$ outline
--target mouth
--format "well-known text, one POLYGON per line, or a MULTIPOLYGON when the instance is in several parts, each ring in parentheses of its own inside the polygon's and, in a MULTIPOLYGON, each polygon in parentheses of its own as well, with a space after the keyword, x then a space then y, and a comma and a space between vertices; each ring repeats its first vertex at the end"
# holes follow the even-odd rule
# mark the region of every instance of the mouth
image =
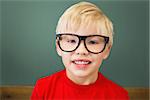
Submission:
POLYGON ((77 65, 87 65, 91 63, 91 61, 90 60, 80 59, 78 60, 73 60, 72 62, 77 65))

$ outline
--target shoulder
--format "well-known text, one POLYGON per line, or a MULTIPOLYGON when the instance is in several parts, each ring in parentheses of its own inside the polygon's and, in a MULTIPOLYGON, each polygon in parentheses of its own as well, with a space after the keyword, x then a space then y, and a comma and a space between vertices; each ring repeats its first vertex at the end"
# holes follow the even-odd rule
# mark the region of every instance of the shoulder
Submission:
POLYGON ((100 77, 101 77, 103 82, 103 86, 104 86, 106 90, 104 90, 110 93, 110 94, 116 96, 114 97, 123 98, 130 98, 128 96, 128 92, 121 86, 111 80, 107 78, 103 75, 100 73, 100 77))
POLYGON ((48 84, 48 83, 56 80, 62 77, 65 72, 65 70, 63 70, 58 72, 57 72, 48 76, 41 78, 37 80, 37 83, 42 84, 48 84))
POLYGON ((46 90, 50 88, 48 87, 54 87, 52 86, 56 85, 57 82, 62 79, 63 75, 65 72, 65 70, 63 70, 58 72, 57 72, 48 76, 38 79, 35 85, 35 88, 38 88, 39 92, 40 90, 41 92, 46 90))
POLYGON ((103 83, 103 85, 109 88, 117 89, 125 91, 125 89, 121 86, 109 79, 102 74, 100 72, 100 78, 102 79, 100 79, 103 83))
POLYGON ((54 84, 58 82, 56 81, 59 81, 62 77, 65 72, 65 70, 62 70, 64 71, 56 72, 56 73, 42 78, 38 79, 34 87, 31 98, 34 100, 36 100, 38 98, 42 98, 46 96, 48 92, 49 94, 53 88, 53 86, 54 88, 56 84, 54 84))

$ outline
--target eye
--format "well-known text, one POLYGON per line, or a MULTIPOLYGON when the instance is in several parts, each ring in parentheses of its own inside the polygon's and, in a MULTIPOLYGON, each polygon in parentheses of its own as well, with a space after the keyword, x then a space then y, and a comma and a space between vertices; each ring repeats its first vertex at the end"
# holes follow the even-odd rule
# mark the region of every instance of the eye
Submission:
POLYGON ((67 40, 67 42, 72 43, 76 43, 76 41, 74 40, 67 40))
POLYGON ((89 41, 89 44, 98 44, 98 42, 93 40, 89 41))

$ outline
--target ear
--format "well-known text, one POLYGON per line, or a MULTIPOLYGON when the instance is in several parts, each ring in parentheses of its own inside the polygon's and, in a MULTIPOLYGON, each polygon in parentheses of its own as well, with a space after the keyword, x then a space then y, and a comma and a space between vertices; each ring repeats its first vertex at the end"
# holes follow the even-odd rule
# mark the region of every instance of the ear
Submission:
POLYGON ((62 52, 58 45, 58 40, 56 40, 56 50, 58 55, 61 56, 62 54, 62 52))
POLYGON ((102 55, 103 55, 103 59, 107 59, 110 53, 111 49, 111 47, 113 46, 110 45, 106 46, 106 47, 102 55))

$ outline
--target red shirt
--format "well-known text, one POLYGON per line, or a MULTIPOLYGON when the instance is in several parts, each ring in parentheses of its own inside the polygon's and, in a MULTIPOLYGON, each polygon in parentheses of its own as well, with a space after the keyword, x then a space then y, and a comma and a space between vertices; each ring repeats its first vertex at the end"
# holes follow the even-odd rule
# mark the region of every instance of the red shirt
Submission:
POLYGON ((48 76, 44 78, 39 79, 36 84, 32 93, 31 100, 129 100, 128 94, 127 91, 118 85, 114 83, 106 78, 100 73, 98 74, 98 78, 96 82, 92 84, 88 85, 79 85, 74 83, 69 79, 68 79, 66 75, 66 71, 64 70, 59 72, 58 72, 52 75, 48 76))

